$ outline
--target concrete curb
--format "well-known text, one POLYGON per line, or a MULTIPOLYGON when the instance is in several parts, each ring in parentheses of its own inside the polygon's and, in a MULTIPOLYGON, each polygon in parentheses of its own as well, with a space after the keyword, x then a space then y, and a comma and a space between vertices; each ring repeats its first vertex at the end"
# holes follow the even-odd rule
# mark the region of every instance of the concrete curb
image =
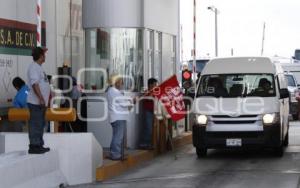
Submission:
MULTIPOLYGON (((157 156, 159 156, 160 155, 155 153, 157 152, 153 150, 154 151, 137 150, 137 151, 133 153, 128 155, 126 160, 122 161, 117 161, 105 160, 103 166, 97 168, 96 173, 96 180, 98 181, 102 181, 110 179, 123 173, 130 169, 139 165, 144 162, 149 161, 157 156)), ((182 146, 193 143, 192 142, 192 133, 190 132, 186 132, 188 133, 184 133, 180 136, 173 139, 174 149, 176 149, 182 146)))

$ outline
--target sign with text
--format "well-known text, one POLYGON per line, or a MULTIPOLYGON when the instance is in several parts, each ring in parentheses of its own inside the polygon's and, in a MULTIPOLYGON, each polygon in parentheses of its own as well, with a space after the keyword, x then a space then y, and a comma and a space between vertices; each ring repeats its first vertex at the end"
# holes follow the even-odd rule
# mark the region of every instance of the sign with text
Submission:
MULTIPOLYGON (((0 54, 22 55, 29 56, 31 55, 31 49, 35 47, 36 45, 36 25, 34 24, 26 23, 13 20, 9 20, 0 18, 0 54)), ((45 26, 46 26, 45 22, 43 22, 42 27, 42 45, 45 46, 46 42, 46 37, 45 32, 46 34, 45 26)))
POLYGON ((185 103, 184 105, 183 94, 179 86, 179 84, 176 75, 174 75, 168 79, 158 86, 158 89, 155 89, 155 92, 153 92, 153 95, 158 98, 163 105, 173 121, 177 121, 184 118, 186 114, 185 103))

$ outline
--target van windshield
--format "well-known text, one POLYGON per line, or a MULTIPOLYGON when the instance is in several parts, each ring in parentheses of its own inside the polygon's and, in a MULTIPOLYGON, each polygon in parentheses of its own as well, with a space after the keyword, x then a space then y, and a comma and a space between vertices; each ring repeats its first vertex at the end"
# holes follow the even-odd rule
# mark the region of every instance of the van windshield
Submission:
POLYGON ((197 95, 199 97, 203 96, 222 97, 226 97, 230 98, 237 97, 250 97, 254 96, 259 97, 271 97, 276 96, 274 80, 274 76, 270 74, 221 74, 217 75, 205 75, 201 77, 200 84, 198 88, 197 95))

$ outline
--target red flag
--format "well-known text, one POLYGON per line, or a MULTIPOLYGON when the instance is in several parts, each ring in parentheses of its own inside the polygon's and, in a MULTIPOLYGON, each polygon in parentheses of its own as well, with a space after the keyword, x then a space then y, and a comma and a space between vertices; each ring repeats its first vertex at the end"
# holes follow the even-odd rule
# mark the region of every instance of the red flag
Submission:
POLYGON ((181 91, 176 75, 174 75, 168 79, 161 84, 156 88, 154 90, 153 95, 158 98, 163 105, 173 121, 177 121, 185 117, 186 113, 185 106, 183 98, 183 94, 181 91))

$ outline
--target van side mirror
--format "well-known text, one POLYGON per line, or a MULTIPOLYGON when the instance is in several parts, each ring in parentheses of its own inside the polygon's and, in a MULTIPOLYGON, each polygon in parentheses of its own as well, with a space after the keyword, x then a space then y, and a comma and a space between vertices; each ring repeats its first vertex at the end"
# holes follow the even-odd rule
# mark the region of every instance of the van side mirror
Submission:
POLYGON ((285 89, 280 89, 280 99, 289 98, 289 93, 288 89, 284 88, 285 89))
POLYGON ((196 91, 194 90, 196 90, 195 86, 193 86, 187 89, 187 95, 192 98, 196 97, 195 96, 196 91))

